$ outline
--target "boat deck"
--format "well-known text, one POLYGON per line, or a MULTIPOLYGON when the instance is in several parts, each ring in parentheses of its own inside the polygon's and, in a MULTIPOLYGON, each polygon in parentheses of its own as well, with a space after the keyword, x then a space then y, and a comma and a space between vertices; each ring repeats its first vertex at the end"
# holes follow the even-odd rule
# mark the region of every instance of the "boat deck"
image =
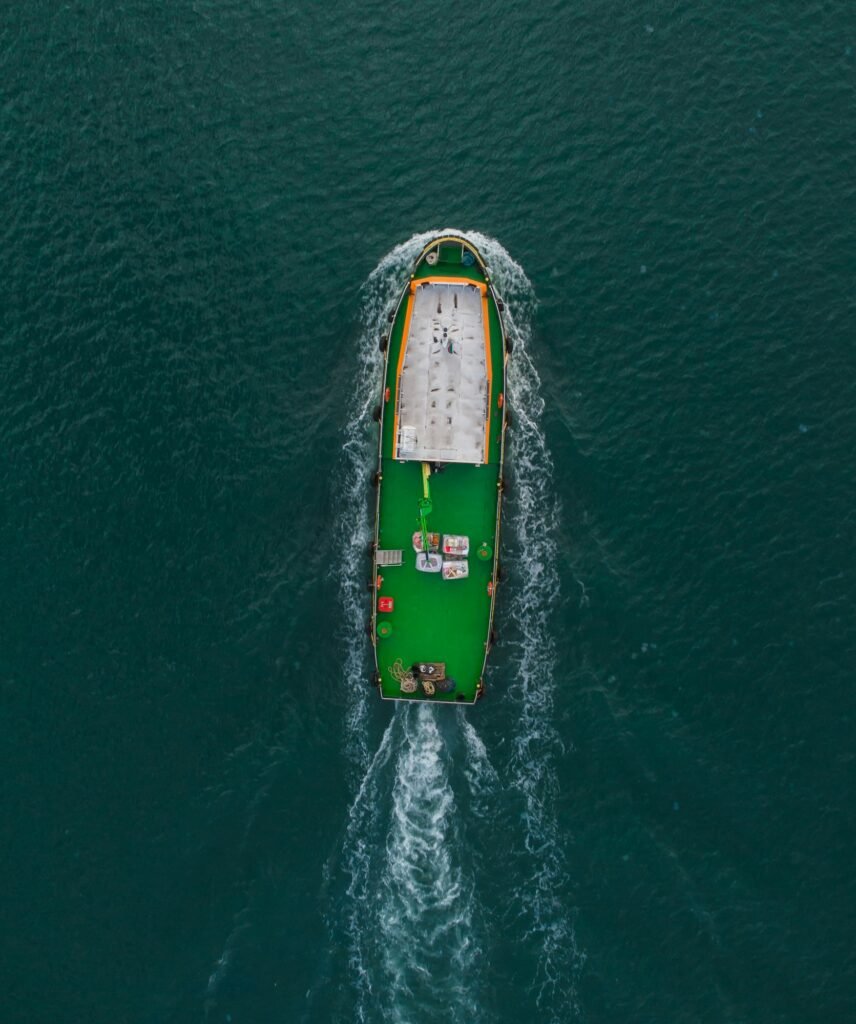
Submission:
POLYGON ((432 266, 420 261, 399 303, 389 336, 382 407, 376 545, 385 564, 374 563, 375 582, 372 627, 382 697, 390 699, 429 699, 433 702, 475 702, 489 646, 494 601, 504 423, 504 378, 505 348, 501 319, 493 293, 480 266, 463 266, 460 246, 440 246, 440 260, 432 266), (422 461, 444 464, 429 478, 433 509, 428 520, 429 532, 469 537, 466 578, 444 579, 441 573, 418 572, 412 534, 419 530, 418 503, 423 494, 422 461), (416 662, 444 663, 446 676, 454 680, 454 689, 428 694, 402 691, 401 678, 416 662), (392 599, 392 611, 382 611, 380 599, 392 599))

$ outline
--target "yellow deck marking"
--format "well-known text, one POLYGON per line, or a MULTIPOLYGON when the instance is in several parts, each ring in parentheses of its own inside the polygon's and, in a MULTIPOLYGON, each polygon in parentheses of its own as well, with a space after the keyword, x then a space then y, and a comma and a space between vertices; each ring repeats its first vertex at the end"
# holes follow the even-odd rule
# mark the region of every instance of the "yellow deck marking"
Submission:
POLYGON ((487 415, 485 431, 485 444, 484 461, 486 465, 489 461, 489 447, 492 398, 492 374, 491 341, 489 322, 488 302, 485 290, 482 294, 482 311, 484 326, 485 348, 485 363, 488 382, 487 395, 487 415))
POLYGON ((432 276, 424 278, 415 279, 410 282, 410 289, 411 295, 415 293, 416 289, 424 285, 431 284, 445 284, 469 286, 477 288, 482 296, 485 294, 487 289, 486 283, 476 281, 461 277, 439 276, 432 276))
POLYGON ((411 318, 414 301, 414 290, 411 283, 411 289, 408 300, 396 373, 396 387, 393 426, 393 443, 392 450, 393 458, 398 458, 398 436, 400 385, 400 381, 408 338, 411 318))

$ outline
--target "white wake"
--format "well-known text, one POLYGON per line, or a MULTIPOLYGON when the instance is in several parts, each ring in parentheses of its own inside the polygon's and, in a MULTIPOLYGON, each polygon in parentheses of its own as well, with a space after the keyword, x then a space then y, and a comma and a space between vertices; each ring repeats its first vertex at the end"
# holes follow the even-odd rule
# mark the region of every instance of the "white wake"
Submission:
POLYGON ((511 580, 508 586, 512 671, 508 693, 516 706, 512 753, 508 766, 508 783, 523 797, 523 841, 526 855, 521 861, 522 876, 518 890, 521 918, 528 934, 540 947, 537 975, 534 981, 537 1003, 546 1020, 563 1023, 579 1014, 575 985, 585 957, 576 947, 572 909, 567 906, 568 877, 564 841, 554 807, 559 788, 557 758, 566 748, 554 724, 557 661, 554 631, 559 592, 558 553, 559 508, 553 486, 553 464, 541 423, 544 405, 540 379, 530 354, 534 294, 520 266, 503 262, 496 277, 499 290, 507 298, 507 329, 515 344, 507 379, 514 434, 510 461, 512 488, 505 524, 512 536, 511 580))
POLYGON ((399 1024, 437 1019, 460 1023, 482 1020, 478 1003, 480 932, 474 909, 475 873, 462 860, 456 803, 451 781, 455 766, 439 730, 434 708, 423 705, 399 705, 395 711, 364 780, 350 808, 344 844, 345 900, 349 974, 356 993, 355 1019, 361 1022, 388 1021, 399 1024))
POLYGON ((578 1014, 574 987, 584 957, 576 950, 564 842, 556 815, 557 759, 564 747, 553 723, 556 663, 552 617, 559 591, 556 536, 559 512, 553 489, 552 462, 540 421, 543 408, 539 378, 529 351, 536 298, 526 275, 497 241, 477 233, 449 230, 419 233, 390 252, 371 274, 364 288, 358 371, 344 442, 347 498, 339 528, 343 553, 341 587, 346 636, 346 752, 354 773, 354 793, 340 856, 345 878, 342 905, 328 917, 345 929, 350 984, 356 991, 355 1019, 362 1022, 478 1021, 484 1019, 482 993, 490 987, 488 910, 465 826, 457 812, 464 798, 481 821, 505 821, 510 834, 500 837, 514 870, 503 879, 517 934, 509 938, 531 952, 532 976, 516 987, 531 987, 539 1021, 567 1022, 578 1014), (464 234, 481 250, 505 304, 505 321, 515 349, 509 365, 509 397, 513 420, 509 464, 512 490, 504 512, 504 559, 512 577, 502 592, 511 663, 507 679, 497 679, 490 698, 514 720, 501 756, 488 750, 477 729, 480 709, 439 719, 429 705, 397 705, 374 755, 370 735, 369 704, 379 698, 366 683, 371 660, 363 626, 369 614, 365 588, 372 523, 366 492, 375 457, 377 437, 370 412, 378 397, 382 358, 376 343, 415 257, 439 233, 464 234), (520 802, 522 815, 501 817, 512 798, 520 802), (355 523, 353 509, 363 510, 355 523))
POLYGON ((341 562, 340 590, 345 628, 346 740, 346 753, 357 775, 365 773, 372 759, 368 739, 368 702, 378 698, 368 685, 370 665, 365 627, 369 614, 365 585, 370 573, 368 550, 373 534, 372 510, 367 495, 377 449, 377 433, 372 418, 372 409, 379 399, 383 358, 378 345, 379 337, 387 323, 386 315, 398 299, 408 270, 420 248, 412 240, 388 253, 373 271, 362 289, 360 331, 356 346, 357 358, 343 443, 344 456, 342 513, 337 524, 341 562))

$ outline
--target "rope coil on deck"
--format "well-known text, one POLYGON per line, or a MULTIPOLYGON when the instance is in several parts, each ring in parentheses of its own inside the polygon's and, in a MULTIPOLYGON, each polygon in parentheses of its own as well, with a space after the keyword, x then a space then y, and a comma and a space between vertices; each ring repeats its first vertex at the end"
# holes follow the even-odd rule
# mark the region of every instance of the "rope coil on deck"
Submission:
POLYGON ((397 658, 389 670, 394 679, 400 684, 400 688, 403 693, 414 693, 417 688, 417 682, 411 670, 404 670, 402 658, 397 658))

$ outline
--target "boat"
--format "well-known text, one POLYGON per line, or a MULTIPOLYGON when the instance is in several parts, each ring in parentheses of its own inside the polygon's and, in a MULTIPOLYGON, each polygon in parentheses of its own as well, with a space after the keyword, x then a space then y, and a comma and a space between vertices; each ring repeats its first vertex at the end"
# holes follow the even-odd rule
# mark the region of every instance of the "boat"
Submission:
POLYGON ((494 637, 493 623, 499 580, 499 553, 505 438, 507 425, 506 366, 510 349, 504 325, 503 308, 482 255, 467 238, 449 235, 431 239, 416 259, 396 306, 390 311, 378 344, 385 355, 375 418, 379 427, 374 540, 372 544, 372 610, 369 628, 376 663, 372 681, 383 699, 428 701, 445 704, 475 704, 485 692, 484 673, 494 637))

